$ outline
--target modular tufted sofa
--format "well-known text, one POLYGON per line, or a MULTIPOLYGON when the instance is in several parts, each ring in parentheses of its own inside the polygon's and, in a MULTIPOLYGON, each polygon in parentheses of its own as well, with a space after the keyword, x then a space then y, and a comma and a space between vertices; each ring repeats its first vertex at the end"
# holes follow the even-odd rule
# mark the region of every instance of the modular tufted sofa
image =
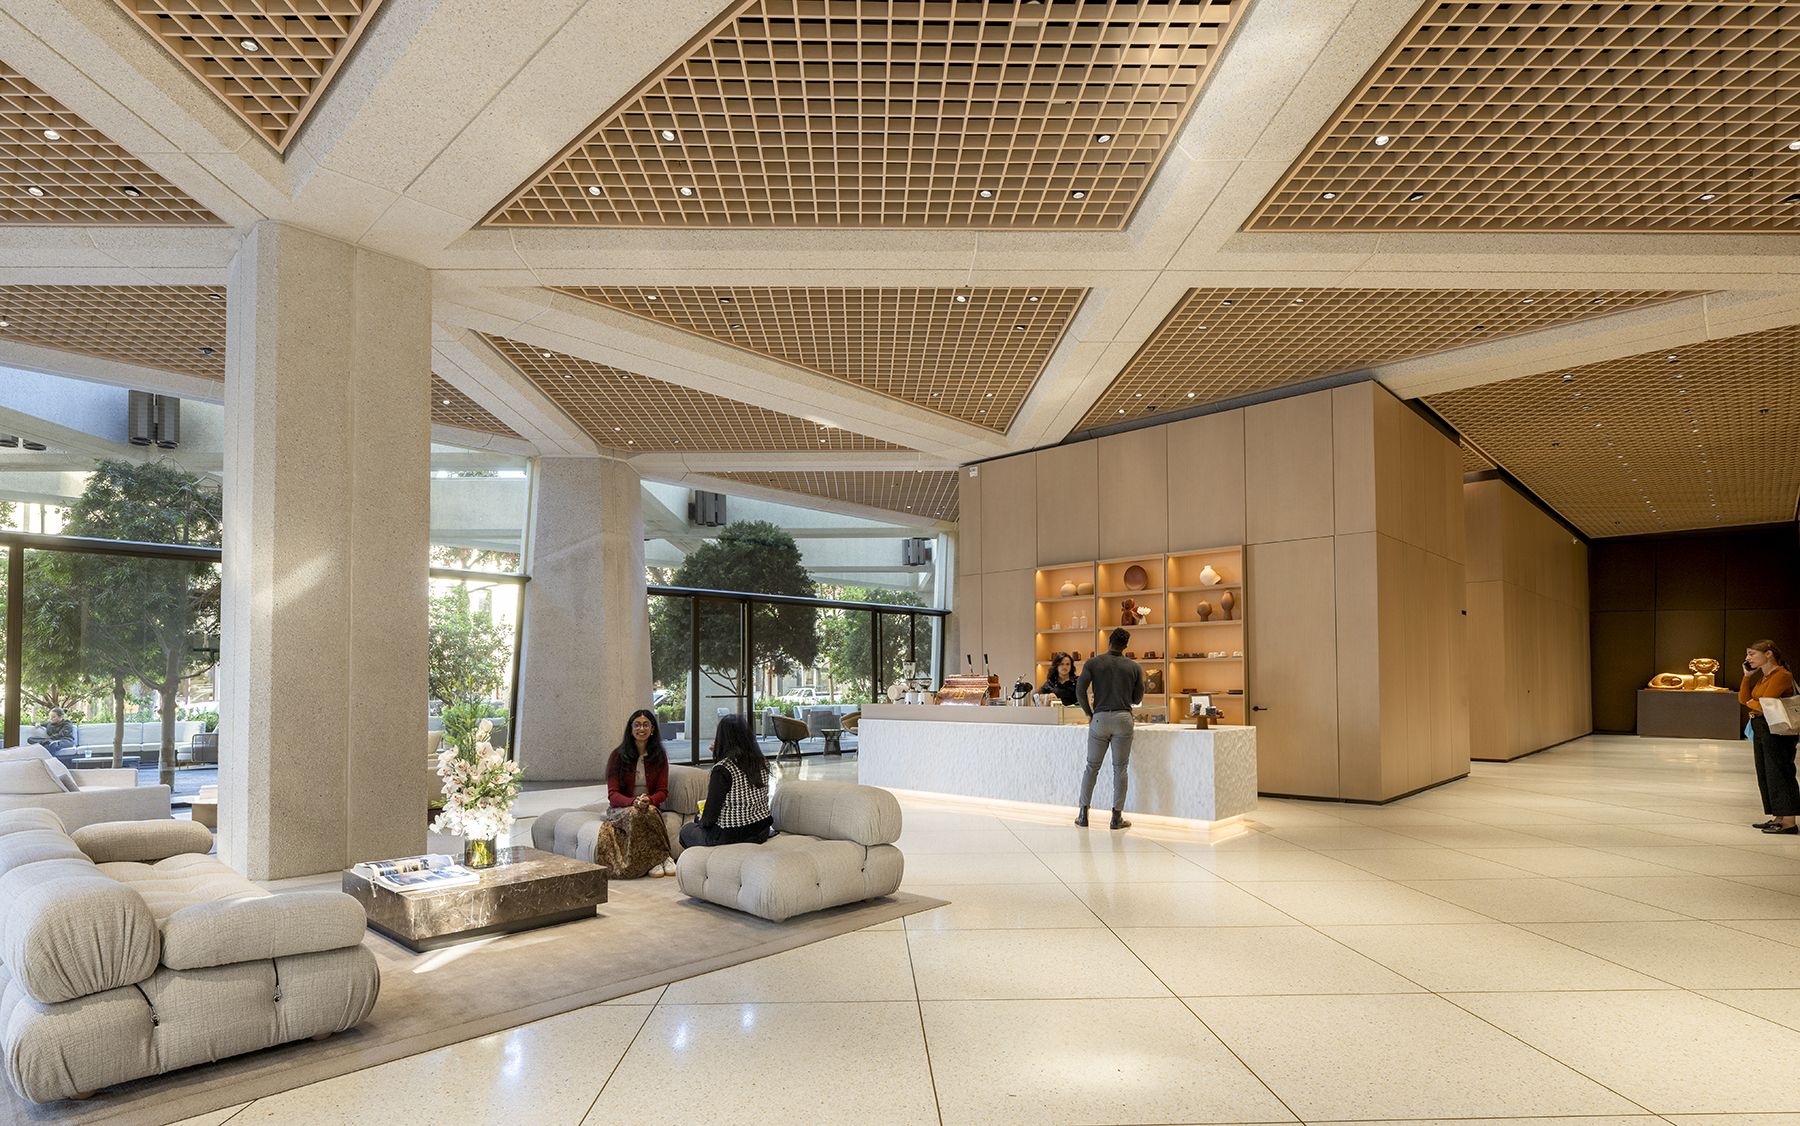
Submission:
POLYGON ((891 894, 898 889, 904 870, 903 856, 894 843, 902 832, 902 814, 897 800, 887 790, 849 783, 799 780, 782 782, 771 795, 771 815, 776 835, 764 843, 689 848, 682 853, 677 866, 678 887, 688 895, 778 922, 799 914, 891 894))
MULTIPOLYGON (((584 807, 553 809, 536 817, 531 827, 532 847, 592 864, 602 863, 596 857, 596 838, 609 806, 605 801, 584 807)), ((682 850, 679 837, 680 827, 695 820, 699 804, 706 796, 710 771, 696 767, 670 764, 668 797, 661 809, 671 855, 678 858, 682 850)))
POLYGON ((362 1022, 376 1002, 380 976, 373 955, 361 945, 366 917, 354 898, 334 890, 269 894, 209 855, 211 834, 187 821, 143 821, 89 825, 68 835, 55 815, 40 808, 0 812, 0 1048, 7 1076, 20 1095, 36 1103, 86 1097, 99 1088, 309 1037, 319 1039, 362 1022))
POLYGON ((71 832, 87 824, 118 821, 166 819, 171 817, 171 788, 165 785, 140 786, 136 769, 69 769, 40 746, 34 745, 0 751, 0 811, 29 808, 48 809, 59 817, 64 829, 71 832))

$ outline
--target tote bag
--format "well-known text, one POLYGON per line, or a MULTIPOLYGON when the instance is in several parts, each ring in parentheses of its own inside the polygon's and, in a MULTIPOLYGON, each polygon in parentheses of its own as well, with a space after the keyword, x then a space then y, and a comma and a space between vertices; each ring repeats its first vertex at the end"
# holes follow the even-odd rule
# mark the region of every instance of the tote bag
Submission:
POLYGON ((1771 734, 1786 735, 1800 734, 1800 697, 1764 697, 1761 701, 1765 720, 1771 734))

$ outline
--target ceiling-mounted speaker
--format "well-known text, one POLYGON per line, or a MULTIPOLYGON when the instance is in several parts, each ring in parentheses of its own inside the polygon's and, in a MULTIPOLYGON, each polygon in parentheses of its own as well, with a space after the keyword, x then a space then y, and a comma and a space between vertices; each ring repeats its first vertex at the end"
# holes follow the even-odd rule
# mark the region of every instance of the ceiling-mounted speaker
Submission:
POLYGON ((689 522, 698 527, 718 527, 727 523, 725 494, 697 490, 691 493, 688 508, 689 522))
POLYGON ((933 558, 933 543, 928 537, 911 537, 902 541, 903 545, 903 566, 922 566, 931 563, 933 558))
POLYGON ((155 396, 150 393, 132 390, 128 392, 127 436, 130 444, 146 446, 155 442, 155 396))
POLYGON ((0 448, 18 448, 20 441, 16 435, 6 434, 0 434, 0 448))
POLYGON ((178 447, 180 440, 180 399, 173 396, 155 395, 153 409, 154 440, 157 447, 165 449, 172 449, 178 447))
POLYGON ((21 441, 24 449, 32 451, 43 451, 47 449, 46 444, 26 438, 21 441))

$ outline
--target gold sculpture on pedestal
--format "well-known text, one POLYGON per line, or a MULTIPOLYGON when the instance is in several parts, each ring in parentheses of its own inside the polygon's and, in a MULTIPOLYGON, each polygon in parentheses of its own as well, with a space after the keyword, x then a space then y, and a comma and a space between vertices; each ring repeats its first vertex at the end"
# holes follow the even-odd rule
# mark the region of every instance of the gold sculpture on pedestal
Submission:
POLYGON ((1714 674, 1720 667, 1719 661, 1709 658, 1697 658, 1689 662, 1688 666, 1693 675, 1686 675, 1671 673, 1658 673, 1650 681, 1647 687, 1654 690, 1728 692, 1733 690, 1714 685, 1714 674))

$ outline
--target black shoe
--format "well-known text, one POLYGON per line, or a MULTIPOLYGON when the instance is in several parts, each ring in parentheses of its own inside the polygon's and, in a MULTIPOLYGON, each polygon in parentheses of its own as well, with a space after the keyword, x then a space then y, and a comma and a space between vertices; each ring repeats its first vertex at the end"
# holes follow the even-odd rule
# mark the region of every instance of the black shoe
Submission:
POLYGON ((1089 822, 1088 815, 1088 807, 1084 806, 1080 808, 1079 813, 1074 823, 1077 827, 1088 827, 1089 822))
POLYGON ((1120 810, 1113 811, 1110 829, 1115 831, 1125 829, 1130 827, 1132 823, 1124 819, 1120 810))
POLYGON ((1771 834, 1800 835, 1800 825, 1784 827, 1778 824, 1771 826, 1767 826, 1762 829, 1762 833, 1771 834))
POLYGON ((1770 820, 1759 823, 1752 823, 1750 827, 1761 830, 1780 827, 1780 823, 1778 819, 1771 818, 1770 820))

